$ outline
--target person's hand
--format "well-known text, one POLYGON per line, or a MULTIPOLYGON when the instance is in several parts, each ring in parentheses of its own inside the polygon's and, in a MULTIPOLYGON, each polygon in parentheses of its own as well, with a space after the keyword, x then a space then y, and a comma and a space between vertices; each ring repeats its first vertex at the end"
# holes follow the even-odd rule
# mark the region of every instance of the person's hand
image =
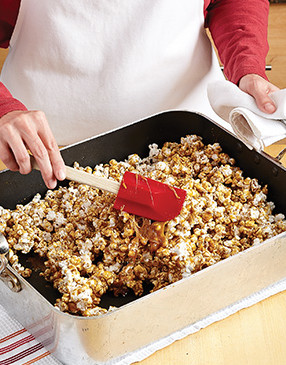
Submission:
POLYGON ((279 88, 269 82, 260 76, 255 74, 249 74, 244 76, 240 80, 239 85, 238 85, 241 90, 249 94, 255 98, 258 108, 262 111, 269 114, 273 113, 276 109, 276 106, 272 99, 268 96, 273 92, 279 90, 279 88))
POLYGON ((33 155, 41 171, 44 182, 49 189, 56 188, 57 180, 63 180, 65 177, 65 166, 55 139, 52 133, 44 113, 40 111, 13 111, 6 114, 0 118, 0 158, 9 170, 18 171, 22 174, 28 174, 31 170, 31 164, 28 149, 33 155))

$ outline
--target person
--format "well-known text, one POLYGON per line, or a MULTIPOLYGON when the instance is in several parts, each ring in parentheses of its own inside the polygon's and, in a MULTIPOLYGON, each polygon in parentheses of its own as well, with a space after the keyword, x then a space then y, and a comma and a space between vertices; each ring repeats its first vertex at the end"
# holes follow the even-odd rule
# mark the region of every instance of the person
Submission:
POLYGON ((209 82, 224 77, 204 27, 208 27, 224 67, 224 76, 255 98, 260 109, 268 113, 274 112, 275 106, 269 95, 278 88, 269 82, 265 74, 265 60, 268 49, 267 38, 268 0, 146 0, 98 1, 58 0, 41 1, 35 0, 2 0, 0 4, 0 47, 11 46, 1 74, 0 93, 0 158, 9 169, 25 174, 31 171, 30 158, 27 149, 32 152, 41 170, 43 178, 48 188, 54 188, 58 180, 65 179, 65 167, 57 145, 66 145, 112 129, 161 111, 171 109, 185 109, 199 111, 214 118, 207 99, 206 89, 209 82))

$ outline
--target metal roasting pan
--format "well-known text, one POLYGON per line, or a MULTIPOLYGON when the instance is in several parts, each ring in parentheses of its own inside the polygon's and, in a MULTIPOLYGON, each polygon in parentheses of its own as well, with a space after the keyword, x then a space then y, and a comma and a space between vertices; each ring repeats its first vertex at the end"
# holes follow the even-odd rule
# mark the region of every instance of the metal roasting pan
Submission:
MULTIPOLYGON (((0 304, 64 364, 94 365, 103 363, 133 351, 185 327, 225 307, 286 277, 286 232, 279 235, 251 248, 157 291, 137 299, 131 294, 124 298, 116 298, 106 295, 103 299, 103 306, 112 304, 120 308, 96 317, 81 317, 60 312, 53 305, 58 293, 35 271, 30 279, 22 279, 8 264, 2 271, 0 261, 0 304)), ((276 211, 286 215, 286 200, 285 196, 286 176, 285 168, 266 154, 250 150, 233 135, 214 122, 199 114, 185 111, 166 111, 100 136, 95 137, 62 149, 62 154, 67 165, 72 165, 75 160, 82 166, 93 166, 111 159, 124 160, 129 154, 136 153, 143 157, 147 156, 149 143, 156 143, 161 146, 168 141, 180 141, 180 137, 190 134, 202 135, 204 144, 219 142, 225 152, 232 156, 244 172, 244 176, 257 177, 261 184, 267 184, 269 189, 268 199, 276 203, 276 211)), ((5 170, 0 173, 0 206, 12 209, 18 204, 24 204, 30 201, 37 192, 44 194, 46 189, 39 173, 35 171, 25 176, 5 170)), ((28 267, 31 263, 30 255, 22 255, 21 262, 28 267)))

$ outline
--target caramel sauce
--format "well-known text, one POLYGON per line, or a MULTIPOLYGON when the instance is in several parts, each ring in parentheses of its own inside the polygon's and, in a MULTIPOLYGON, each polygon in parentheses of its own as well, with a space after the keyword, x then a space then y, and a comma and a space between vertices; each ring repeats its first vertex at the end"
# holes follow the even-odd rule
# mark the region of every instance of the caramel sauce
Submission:
POLYGON ((180 197, 177 193, 174 187, 173 187, 169 185, 168 186, 172 191, 177 199, 182 199, 180 197))
POLYGON ((142 243, 140 244, 149 244, 151 252, 155 252, 156 251, 161 247, 166 247, 167 243, 167 239, 165 231, 165 227, 167 223, 168 222, 153 222, 151 225, 149 220, 144 219, 142 226, 140 228, 136 222, 135 230, 137 239, 142 243))

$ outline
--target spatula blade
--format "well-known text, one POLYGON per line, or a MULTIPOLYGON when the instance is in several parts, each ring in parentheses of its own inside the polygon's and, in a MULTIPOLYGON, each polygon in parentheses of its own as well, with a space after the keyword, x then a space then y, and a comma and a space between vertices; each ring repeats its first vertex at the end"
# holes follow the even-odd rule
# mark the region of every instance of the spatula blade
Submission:
POLYGON ((167 221, 176 217, 181 211, 186 195, 186 191, 149 178, 142 177, 142 176, 128 171, 124 174, 114 205, 115 209, 123 210, 130 213, 157 221, 167 221))

